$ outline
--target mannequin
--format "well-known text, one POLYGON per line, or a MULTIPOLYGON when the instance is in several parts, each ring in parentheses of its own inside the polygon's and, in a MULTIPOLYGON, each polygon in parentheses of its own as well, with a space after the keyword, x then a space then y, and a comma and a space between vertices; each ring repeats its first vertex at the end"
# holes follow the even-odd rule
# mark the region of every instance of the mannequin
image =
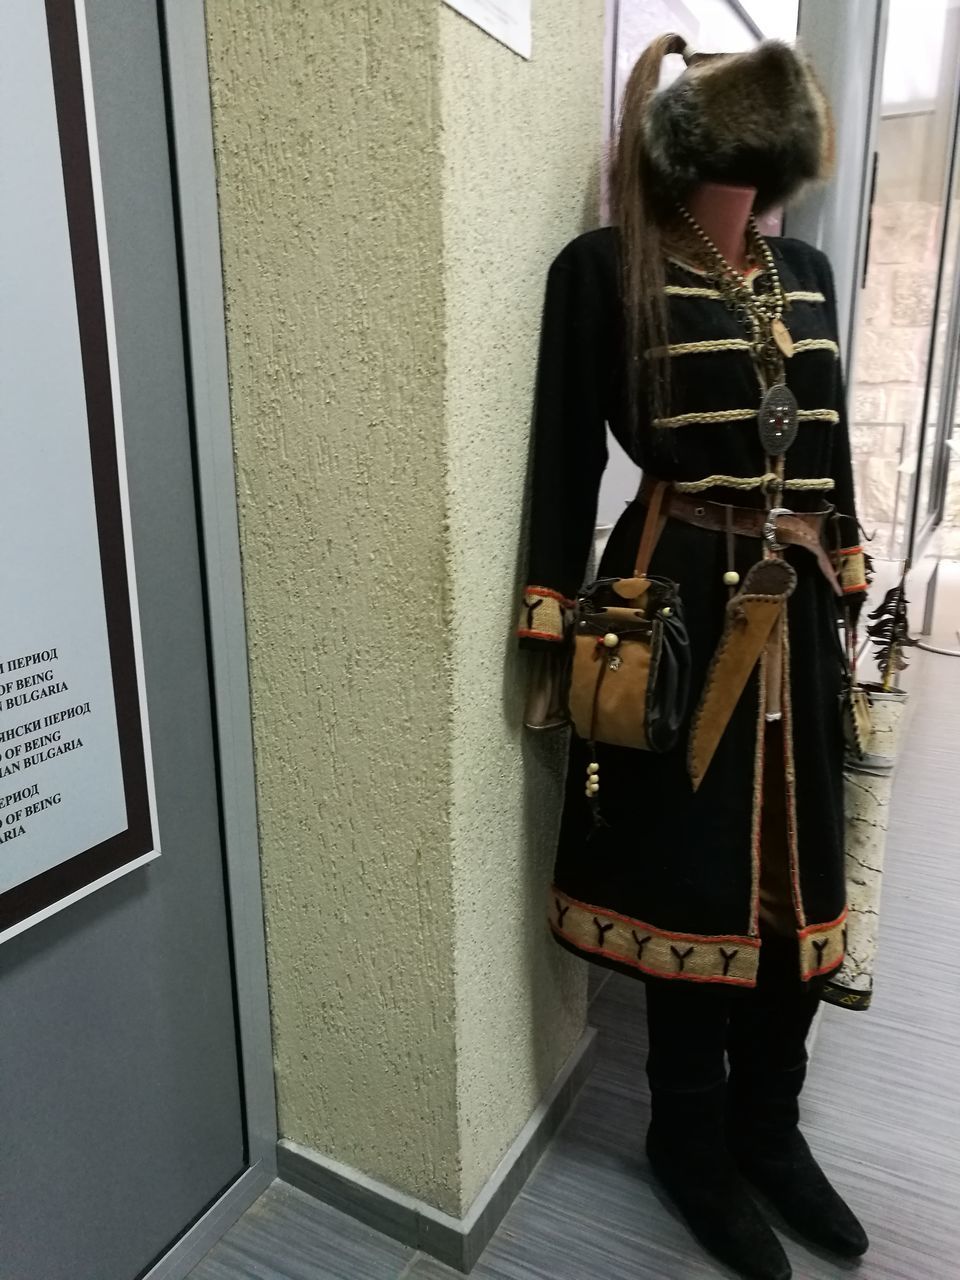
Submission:
POLYGON ((711 182, 697 184, 686 200, 687 208, 717 246, 724 258, 744 273, 748 268, 746 244, 747 225, 757 194, 756 188, 711 182))
POLYGON ((662 57, 686 50, 683 39, 669 34, 645 51, 626 86, 614 178, 615 226, 577 237, 555 260, 548 279, 538 376, 528 579, 517 633, 524 648, 563 653, 592 542, 597 493, 606 458, 606 425, 642 470, 645 481, 609 537, 599 577, 630 577, 654 492, 665 492, 649 572, 677 585, 689 634, 692 695, 683 745, 660 753, 572 739, 562 822, 547 914, 556 942, 580 957, 645 981, 652 1113, 646 1148, 653 1170, 702 1244, 742 1276, 787 1280, 791 1264, 752 1194, 757 1186, 795 1229, 821 1248, 852 1258, 868 1248, 863 1228, 818 1167, 797 1126, 807 1035, 825 977, 842 963, 845 944, 841 699, 844 678, 836 622, 859 607, 867 590, 855 509, 831 267, 822 252, 795 240, 763 240, 753 219, 829 172, 833 145, 828 108, 805 62, 775 41, 744 54, 697 58, 671 87, 658 91, 662 57), (771 558, 787 563, 793 583, 765 640, 746 656, 734 619, 751 569, 771 558), (710 754, 700 753, 704 723, 716 728, 710 754))

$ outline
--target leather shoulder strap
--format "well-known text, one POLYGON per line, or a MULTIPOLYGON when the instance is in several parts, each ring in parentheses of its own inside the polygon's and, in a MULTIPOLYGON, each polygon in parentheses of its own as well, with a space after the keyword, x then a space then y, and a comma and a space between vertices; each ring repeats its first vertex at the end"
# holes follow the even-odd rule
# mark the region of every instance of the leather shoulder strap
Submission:
POLYGON ((653 486, 649 496, 646 515, 636 558, 634 576, 645 577, 654 551, 666 521, 666 516, 663 511, 663 500, 669 482, 659 479, 653 486))

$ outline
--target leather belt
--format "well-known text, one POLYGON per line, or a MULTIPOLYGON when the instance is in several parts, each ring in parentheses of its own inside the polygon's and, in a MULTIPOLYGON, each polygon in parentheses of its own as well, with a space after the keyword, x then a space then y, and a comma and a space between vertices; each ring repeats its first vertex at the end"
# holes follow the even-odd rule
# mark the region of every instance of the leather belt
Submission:
MULTIPOLYGON (((825 549, 823 539, 827 521, 836 510, 832 505, 815 512, 794 512, 778 506, 768 511, 759 507, 746 507, 706 500, 696 496, 674 491, 668 486, 662 498, 661 516, 665 519, 676 519, 703 529, 765 540, 768 549, 775 551, 789 545, 801 547, 814 555, 821 570, 837 596, 843 595, 835 569, 825 549)), ((658 483, 654 477, 644 476, 638 496, 642 503, 649 504, 658 483)))

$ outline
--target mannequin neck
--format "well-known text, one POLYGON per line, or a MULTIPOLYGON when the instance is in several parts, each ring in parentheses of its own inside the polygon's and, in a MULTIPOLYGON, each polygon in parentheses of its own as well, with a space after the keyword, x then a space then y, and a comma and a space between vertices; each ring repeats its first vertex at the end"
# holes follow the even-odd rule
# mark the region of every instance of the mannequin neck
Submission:
POLYGON ((686 201, 686 207, 729 263, 739 270, 746 268, 746 234, 748 221, 756 195, 756 188, 705 182, 693 189, 686 201))

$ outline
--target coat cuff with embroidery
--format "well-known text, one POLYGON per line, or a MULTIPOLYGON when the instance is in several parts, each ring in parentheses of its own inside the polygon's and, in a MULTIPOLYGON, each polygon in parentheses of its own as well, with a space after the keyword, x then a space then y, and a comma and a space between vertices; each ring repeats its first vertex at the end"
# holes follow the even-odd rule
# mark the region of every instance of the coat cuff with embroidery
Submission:
POLYGON ((564 639, 567 620, 576 603, 555 590, 532 584, 524 589, 517 631, 517 635, 522 644, 534 647, 561 643, 564 639))
POLYGON ((862 593, 867 590, 866 562, 862 546, 858 545, 840 549, 836 554, 836 565, 841 587, 845 596, 862 593))

